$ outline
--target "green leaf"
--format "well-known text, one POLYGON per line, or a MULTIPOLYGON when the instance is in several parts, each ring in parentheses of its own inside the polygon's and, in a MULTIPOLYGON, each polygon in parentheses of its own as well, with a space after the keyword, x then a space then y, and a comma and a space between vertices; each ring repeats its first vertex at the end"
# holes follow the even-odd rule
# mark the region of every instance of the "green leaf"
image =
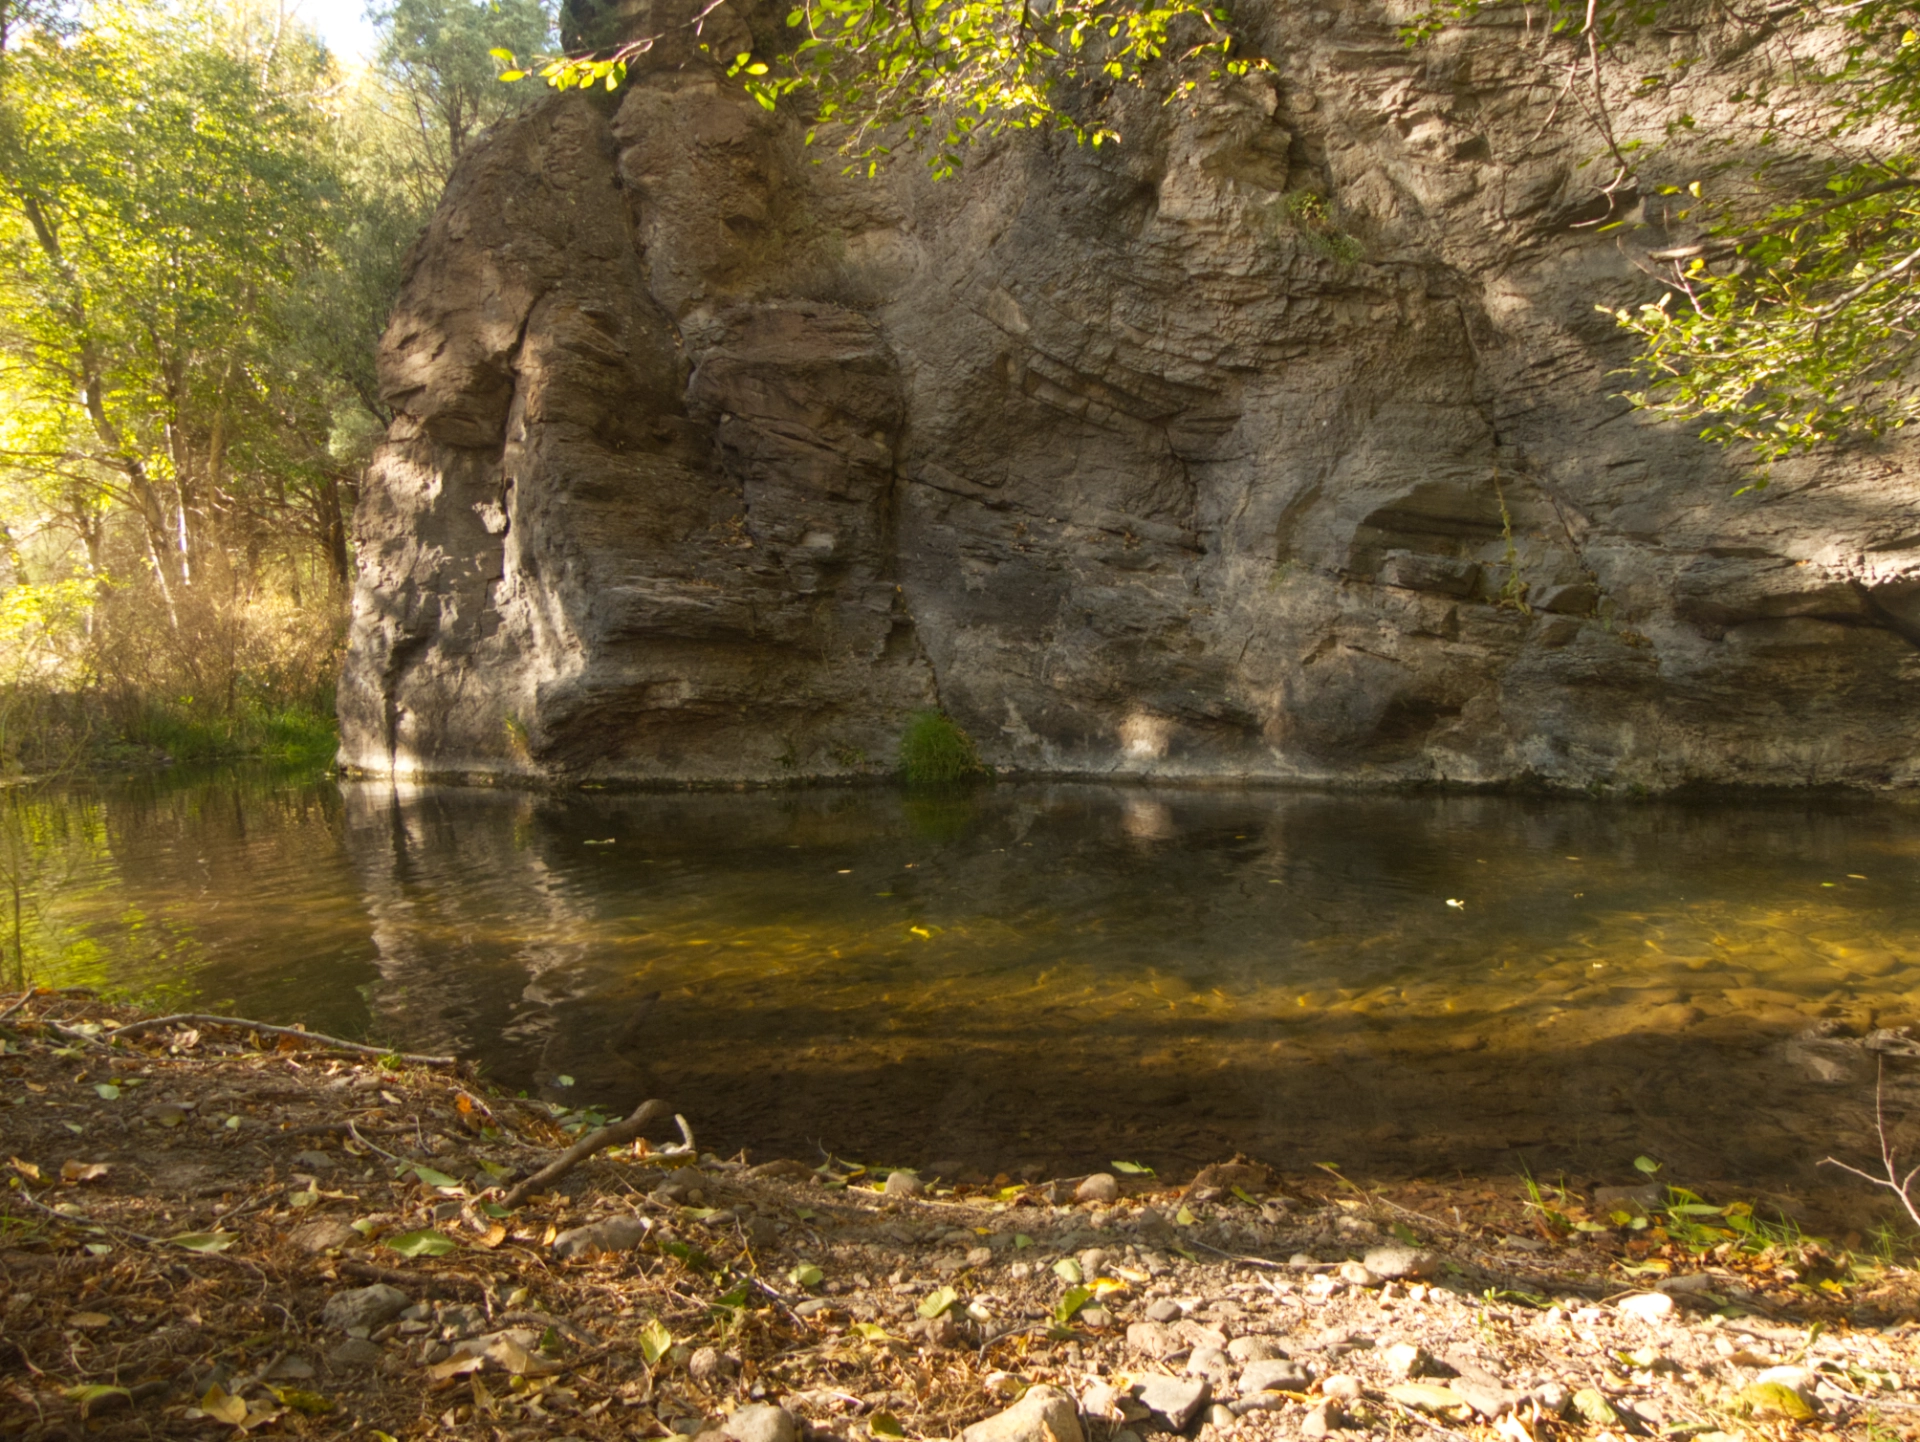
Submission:
POLYGON ((115 1100, 120 1098, 122 1094, 121 1088, 111 1083, 95 1084, 94 1090, 99 1097, 106 1100, 115 1100))
POLYGON ((1640 1155, 1633 1160, 1633 1166, 1642 1173, 1650 1176, 1658 1172, 1661 1168, 1660 1164, 1646 1155, 1640 1155))
POLYGON ((1115 1160, 1109 1163, 1112 1170, 1123 1175, 1146 1176, 1156 1175, 1154 1169, 1146 1164, 1130 1161, 1115 1160))
POLYGON ((62 1394, 66 1399, 80 1404, 83 1408, 93 1402, 109 1396, 122 1396, 131 1398, 131 1391, 124 1387, 102 1384, 85 1384, 62 1389, 62 1394))
POLYGON ((869 1417, 867 1425, 872 1435, 883 1438, 896 1439, 905 1438, 907 1434, 898 1419, 892 1413, 878 1410, 869 1417))
POLYGON ((1054 1273, 1069 1284, 1078 1284, 1084 1281, 1084 1270, 1077 1259, 1070 1257, 1057 1261, 1053 1267, 1054 1273))
POLYGON ((416 1164, 412 1169, 417 1178, 424 1184, 437 1188, 458 1188, 461 1184, 456 1178, 423 1165, 416 1164))
POLYGON ((1033 1246, 1033 1240, 1031 1236, 1024 1234, 1016 1233, 1013 1238, 1013 1245, 1016 1250, 1024 1250, 1033 1246))
POLYGON ((1198 1217, 1187 1207, 1182 1204, 1175 1216, 1175 1223, 1180 1226, 1193 1226, 1196 1222, 1198 1217))
POLYGON ((880 1341, 893 1341, 898 1340, 888 1333, 883 1325, 869 1322, 856 1322, 851 1326, 854 1332, 867 1340, 880 1341))
POLYGON ((924 1319, 931 1319, 938 1316, 959 1300, 958 1293, 950 1287, 942 1286, 931 1293, 920 1303, 916 1310, 919 1316, 924 1319))
POLYGON ((1075 1286, 1070 1288, 1062 1295, 1054 1310, 1055 1320, 1064 1326, 1094 1297, 1093 1289, 1083 1286, 1075 1286))
POLYGON ((659 1251, 698 1269, 709 1271, 715 1270, 713 1261, 704 1251, 680 1240, 671 1238, 659 1242, 659 1251))
POLYGON ((424 1256, 442 1256, 457 1250, 459 1244, 435 1229, 422 1229, 401 1234, 385 1239, 383 1244, 403 1256, 410 1258, 424 1256))
POLYGON ((789 1273, 789 1278, 793 1284, 804 1289, 810 1289, 820 1285, 824 1279, 824 1274, 818 1266, 808 1262, 802 1262, 794 1267, 789 1273))
POLYGON ((655 1365, 673 1346, 675 1340, 670 1330, 656 1318, 650 1320, 641 1327, 637 1336, 643 1358, 649 1366, 655 1365))
POLYGON ((213 1233, 184 1233, 163 1239, 170 1244, 197 1252, 212 1253, 223 1252, 237 1243, 238 1238, 232 1234, 217 1232, 213 1233))

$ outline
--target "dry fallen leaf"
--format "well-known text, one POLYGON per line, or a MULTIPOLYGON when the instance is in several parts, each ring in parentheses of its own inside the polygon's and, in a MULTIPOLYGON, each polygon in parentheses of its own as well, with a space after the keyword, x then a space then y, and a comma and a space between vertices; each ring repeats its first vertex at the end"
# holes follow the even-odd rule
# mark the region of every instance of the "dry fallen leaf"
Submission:
POLYGON ((68 1323, 72 1326, 83 1329, 94 1329, 110 1325, 113 1319, 105 1314, 84 1311, 68 1314, 68 1323))
POLYGON ((456 1357, 431 1366, 427 1370, 429 1378, 437 1383, 481 1370, 485 1366, 486 1358, 482 1353, 456 1357))
POLYGON ((43 1177, 37 1165, 24 1161, 16 1156, 12 1156, 9 1161, 13 1169, 30 1181, 40 1181, 43 1177))
POLYGON ((506 1240, 507 1232, 505 1227, 496 1222, 489 1227, 485 1235, 477 1240, 475 1244, 479 1246, 490 1250, 498 1247, 506 1240))
POLYGON ((199 1407, 206 1415, 235 1426, 241 1426, 246 1422, 248 1409, 243 1399, 228 1394, 216 1384, 200 1399, 199 1407))
POLYGON ((71 1184, 78 1184, 102 1179, 107 1176, 110 1170, 110 1164, 100 1163, 84 1163, 77 1160, 69 1160, 62 1165, 61 1175, 62 1181, 71 1184))

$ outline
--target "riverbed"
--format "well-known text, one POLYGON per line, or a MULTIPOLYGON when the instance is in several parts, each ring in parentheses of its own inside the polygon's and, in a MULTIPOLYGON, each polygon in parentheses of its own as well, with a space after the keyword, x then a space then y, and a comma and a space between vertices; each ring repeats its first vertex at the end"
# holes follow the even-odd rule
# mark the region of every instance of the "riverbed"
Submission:
POLYGON ((537 1096, 624 1109, 645 1094, 671 1099, 716 1147, 1013 1176, 1069 1175, 1121 1160, 1174 1172, 1240 1152, 1291 1170, 1326 1163, 1354 1175, 1558 1175, 1631 1182, 1638 1156, 1693 1186, 1807 1199, 1839 1184, 1819 1158, 1869 1145, 1876 1056, 1857 1039, 1920 1012, 1920 811, 1863 800, 1607 802, 1509 796, 1197 791, 1050 783, 921 796, 885 788, 650 794, 413 787, 237 770, 12 795, 7 852, 22 883, 21 941, 36 977, 475 1058, 492 1077, 537 1096))

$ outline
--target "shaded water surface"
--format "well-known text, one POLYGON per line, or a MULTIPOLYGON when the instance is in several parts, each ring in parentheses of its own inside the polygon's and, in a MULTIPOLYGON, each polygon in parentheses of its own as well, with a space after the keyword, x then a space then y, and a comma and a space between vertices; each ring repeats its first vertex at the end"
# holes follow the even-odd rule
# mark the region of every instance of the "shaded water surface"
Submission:
POLYGON ((1161 791, 1078 785, 1010 786, 933 799, 880 790, 570 796, 294 781, 227 773, 15 801, 10 846, 29 893, 24 936, 43 974, 229 1004, 244 1014, 478 1057, 496 1077, 541 1094, 624 1107, 642 1095, 668 1096, 720 1148, 1061 1174, 1128 1158, 1176 1169, 1240 1150, 1291 1168, 1324 1160, 1369 1173, 1574 1173, 1631 1180, 1631 1157, 1648 1151, 1689 1181, 1806 1193, 1819 1156, 1866 1139, 1874 1068, 1858 1047, 1795 1038, 1822 1018, 1859 1031, 1914 1017, 1920 975, 1920 812, 1864 803, 1599 804, 1562 800, 1161 791))

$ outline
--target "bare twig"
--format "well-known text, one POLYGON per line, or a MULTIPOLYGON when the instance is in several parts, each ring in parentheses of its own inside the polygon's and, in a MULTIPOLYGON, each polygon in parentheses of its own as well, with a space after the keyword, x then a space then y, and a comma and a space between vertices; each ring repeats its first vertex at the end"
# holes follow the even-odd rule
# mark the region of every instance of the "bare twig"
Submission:
POLYGON ((1899 1173, 1896 1160, 1897 1154, 1890 1137, 1884 1114, 1884 1078, 1885 1062, 1882 1056, 1877 1067, 1875 1098, 1876 1134, 1880 1144, 1883 1175, 1877 1175, 1830 1157, 1824 1158, 1821 1164, 1834 1166, 1872 1184, 1893 1191, 1916 1226, 1920 1226, 1920 1203, 1916 1202, 1913 1188, 1916 1177, 1920 1177, 1920 1165, 1916 1165, 1903 1176, 1899 1173))
MULTIPOLYGON (((512 1187, 502 1198, 503 1206, 516 1207, 525 1197, 565 1175, 601 1148, 631 1142, 652 1122, 674 1114, 671 1105, 657 1098, 642 1102, 626 1119, 591 1132, 542 1169, 512 1187)), ((686 1140, 685 1151, 690 1152, 694 1149, 691 1132, 683 1118, 675 1117, 686 1140)))
POLYGON ((249 1019, 202 1014, 181 1013, 137 1021, 115 1028, 105 1035, 117 1037, 169 1025, 212 1025, 234 1027, 294 1038, 326 1048, 379 1057, 393 1056, 398 1060, 418 1065, 440 1067, 458 1066, 459 1058, 451 1056, 437 1056, 396 1052, 388 1048, 368 1045, 294 1027, 277 1026, 249 1019))
POLYGON ((35 988, 30 986, 11 1004, 4 1011, 0 1011, 0 1022, 4 1022, 27 1005, 35 995, 35 988))

